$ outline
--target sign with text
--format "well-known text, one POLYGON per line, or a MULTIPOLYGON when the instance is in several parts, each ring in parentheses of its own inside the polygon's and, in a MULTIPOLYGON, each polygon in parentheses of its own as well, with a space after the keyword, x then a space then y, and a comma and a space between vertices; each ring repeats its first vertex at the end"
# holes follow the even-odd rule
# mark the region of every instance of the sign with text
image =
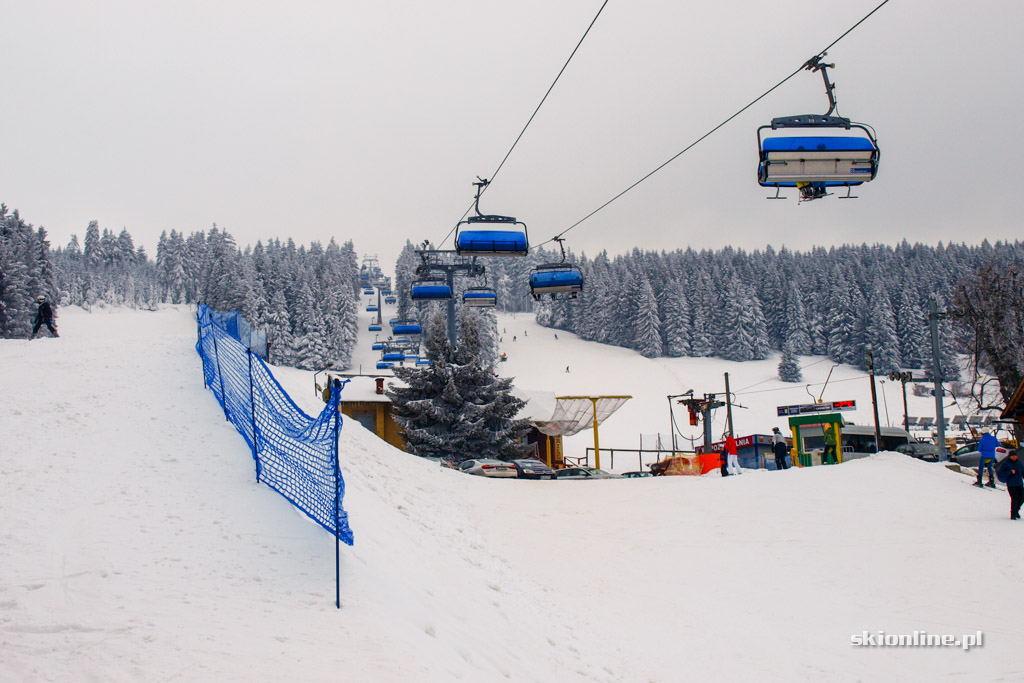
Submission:
POLYGON ((827 412, 851 410, 856 409, 855 400, 844 400, 819 403, 784 406, 777 407, 779 417, 827 412))

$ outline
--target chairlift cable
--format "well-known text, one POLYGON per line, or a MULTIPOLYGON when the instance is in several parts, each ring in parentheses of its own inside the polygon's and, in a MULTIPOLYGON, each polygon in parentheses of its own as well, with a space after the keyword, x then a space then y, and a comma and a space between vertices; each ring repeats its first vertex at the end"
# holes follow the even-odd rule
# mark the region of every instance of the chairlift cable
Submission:
MULTIPOLYGON (((799 66, 796 70, 713 128, 679 152, 642 177, 631 185, 556 235, 556 238, 561 237, 605 208, 629 192, 724 126, 805 69, 810 59, 799 66)), ((886 4, 890 1, 884 0, 882 2, 820 52, 816 53, 815 57, 820 57, 886 4)), ((533 246, 531 249, 538 248, 554 240, 552 239, 533 246)))
MULTIPOLYGON (((498 166, 488 179, 491 183, 498 174, 524 134, 573 58, 599 17, 609 0, 605 0, 575 47, 551 84, 527 122, 498 166)), ((438 244, 439 249, 451 236, 459 223, 465 218, 474 207, 475 203, 468 208, 445 237, 438 244)), ((485 191, 487 186, 480 189, 480 196, 485 191)))

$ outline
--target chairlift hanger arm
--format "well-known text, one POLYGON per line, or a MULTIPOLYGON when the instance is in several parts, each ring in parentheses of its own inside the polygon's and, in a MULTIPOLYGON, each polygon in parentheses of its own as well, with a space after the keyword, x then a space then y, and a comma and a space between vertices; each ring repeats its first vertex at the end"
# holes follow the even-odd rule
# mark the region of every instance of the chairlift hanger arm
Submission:
POLYGON ((804 66, 805 70, 821 72, 830 106, 828 110, 824 115, 826 117, 830 116, 836 109, 837 103, 834 94, 835 85, 830 82, 827 72, 827 68, 835 68, 835 64, 824 63, 822 59, 828 52, 823 52, 808 60, 804 66))

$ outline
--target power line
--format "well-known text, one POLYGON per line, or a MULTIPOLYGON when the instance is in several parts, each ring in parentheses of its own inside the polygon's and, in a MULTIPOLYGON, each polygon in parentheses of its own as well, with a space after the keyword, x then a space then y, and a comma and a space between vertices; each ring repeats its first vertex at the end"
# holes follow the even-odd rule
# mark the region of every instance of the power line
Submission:
MULTIPOLYGON (((788 81, 805 68, 809 64, 809 60, 783 79, 690 144, 628 187, 589 213, 552 238, 534 247, 538 248, 561 237, 605 208, 629 192, 724 126, 788 81)), ((815 55, 820 58, 830 49, 888 2, 890 0, 883 0, 882 2, 825 48, 815 55)))
MULTIPOLYGON (((523 128, 498 166, 488 179, 493 182, 522 137, 573 58, 599 17, 609 0, 605 0, 575 47, 549 87, 523 128)), ((474 207, 475 201, 464 213, 445 237, 438 243, 438 247, 443 245, 455 230, 459 222, 465 219, 469 212, 474 207)), ((486 185, 480 189, 480 196, 484 193, 489 185, 486 185)))

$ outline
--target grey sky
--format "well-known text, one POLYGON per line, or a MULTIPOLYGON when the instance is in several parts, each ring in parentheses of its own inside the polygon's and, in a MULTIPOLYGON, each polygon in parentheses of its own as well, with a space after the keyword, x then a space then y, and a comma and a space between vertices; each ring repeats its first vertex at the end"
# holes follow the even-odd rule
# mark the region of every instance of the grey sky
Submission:
MULTIPOLYGON (((0 141, 0 200, 48 230, 55 247, 95 219, 116 232, 125 226, 152 256, 161 230, 203 231, 216 221, 242 244, 290 235, 298 242, 352 239, 360 253, 378 253, 387 268, 405 240, 441 239, 471 202, 475 175, 491 175, 600 6, 600 0, 472 0, 340 2, 34 2, 5 2, 0 58, 4 80, 0 141)), ((568 234, 568 246, 591 255, 601 250, 787 246, 798 249, 851 242, 1006 240, 1022 237, 1015 194, 1021 183, 1020 64, 1024 63, 1024 2, 892 1, 830 51, 840 114, 875 126, 882 154, 878 179, 858 189, 856 201, 766 201, 767 190, 756 185, 756 127, 774 116, 826 111, 821 77, 804 72, 636 189, 568 234)), ((527 223, 533 244, 549 239, 653 169, 784 77, 856 22, 881 0, 836 3, 648 0, 612 0, 482 202, 485 212, 514 215, 527 223)))

